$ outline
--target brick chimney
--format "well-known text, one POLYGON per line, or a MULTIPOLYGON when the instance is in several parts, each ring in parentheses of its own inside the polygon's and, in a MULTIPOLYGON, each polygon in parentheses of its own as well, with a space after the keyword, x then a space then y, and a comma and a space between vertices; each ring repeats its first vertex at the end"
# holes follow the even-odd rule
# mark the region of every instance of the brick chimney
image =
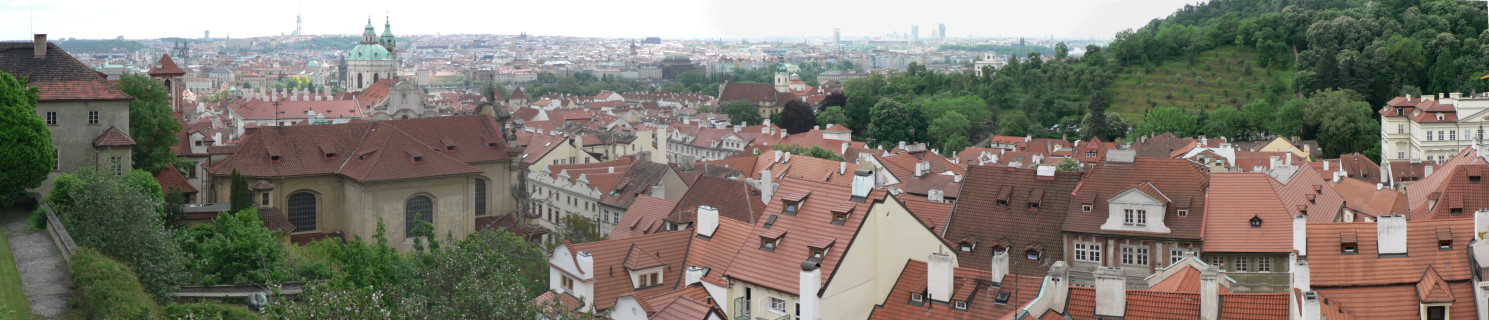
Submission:
POLYGON ((1319 320, 1323 318, 1321 312, 1322 308, 1316 291, 1309 291, 1303 293, 1303 302, 1301 319, 1306 320, 1319 320))
POLYGON ((875 178, 872 171, 859 169, 855 171, 855 175, 853 179, 851 188, 852 192, 851 196, 851 200, 857 202, 865 202, 867 197, 872 189, 874 188, 875 178))
POLYGON ((1096 282, 1095 288, 1096 294, 1095 300, 1096 306, 1095 314, 1100 317, 1124 318, 1125 314, 1125 302, 1126 284, 1124 274, 1121 267, 1099 267, 1094 271, 1094 275, 1096 282))
POLYGON ((931 253, 928 259, 927 278, 927 291, 928 295, 927 299, 942 302, 950 302, 953 292, 953 268, 950 254, 938 253, 931 253))
POLYGON ((1008 249, 1006 248, 1000 251, 995 251, 991 260, 991 279, 992 281, 1001 283, 1009 271, 1009 258, 1008 249))
POLYGON ((717 209, 706 205, 702 205, 697 208, 697 225, 695 230, 697 234, 702 236, 711 237, 717 229, 719 225, 719 213, 717 209))
POLYGON ((704 274, 704 269, 700 267, 696 266, 690 266, 685 269, 685 281, 684 285, 691 285, 696 283, 700 283, 702 278, 704 274))
POLYGON ((47 34, 34 34, 34 57, 37 59, 44 59, 46 55, 47 51, 47 34))
POLYGON ((1065 309, 1069 290, 1069 286, 1068 267, 1064 261, 1055 261, 1047 272, 1047 276, 1044 288, 1050 288, 1050 301, 1049 308, 1061 314, 1065 313, 1065 309))
POLYGON ((1391 215, 1379 216, 1376 221, 1378 232, 1377 242, 1379 255, 1399 254, 1403 255, 1407 253, 1407 236, 1406 219, 1404 215, 1397 214, 1391 215))

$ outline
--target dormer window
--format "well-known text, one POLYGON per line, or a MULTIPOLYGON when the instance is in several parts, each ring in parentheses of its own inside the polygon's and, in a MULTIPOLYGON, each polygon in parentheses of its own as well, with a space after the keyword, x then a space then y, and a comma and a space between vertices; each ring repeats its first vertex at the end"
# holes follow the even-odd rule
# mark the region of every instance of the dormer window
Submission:
POLYGON ((1002 199, 998 199, 997 201, 997 205, 1000 206, 1007 206, 1007 201, 1002 199))
POLYGON ((912 292, 911 294, 910 301, 913 303, 919 303, 924 301, 924 293, 920 292, 912 292))
POLYGON ((1041 254, 1039 250, 1030 250, 1026 251, 1026 258, 1030 260, 1037 260, 1039 259, 1041 254))
POLYGON ((413 156, 412 159, 413 162, 417 163, 421 163, 422 161, 422 156, 413 156))
POLYGON ((1468 178, 1469 184, 1480 184, 1481 178, 1480 176, 1469 176, 1468 178))
POLYGON ((1436 113, 1436 120, 1438 120, 1440 121, 1445 119, 1445 117, 1443 113, 1436 113))
POLYGON ((1259 216, 1253 216, 1250 220, 1250 226, 1253 228, 1257 228, 1261 227, 1263 221, 1262 220, 1259 216))
POLYGON ((768 252, 772 252, 779 247, 781 241, 785 233, 785 229, 772 229, 774 230, 769 230, 762 234, 760 238, 761 240, 760 249, 768 252))
POLYGON ((966 310, 967 308, 967 303, 964 301, 955 301, 954 304, 954 308, 960 310, 966 310))
POLYGON ((1463 209, 1461 208, 1451 208, 1450 211, 1450 215, 1463 215, 1463 209))
POLYGON ((1447 251, 1452 250, 1452 246, 1453 242, 1452 239, 1447 239, 1443 240, 1439 240, 1438 242, 1438 246, 1441 251, 1447 251))
POLYGON ((1007 304, 1011 297, 1011 292, 999 292, 995 297, 994 302, 1000 304, 1007 304))
POLYGON ((1189 210, 1187 209, 1178 209, 1177 212, 1177 216, 1182 217, 1187 217, 1189 213, 1189 210))
POLYGON ((1089 204, 1082 204, 1081 207, 1082 212, 1092 212, 1093 208, 1093 205, 1089 204))
POLYGON ((449 145, 445 146, 445 151, 449 152, 454 151, 456 150, 456 146, 452 145, 449 145))
POLYGON ((1096 151, 1087 151, 1086 153, 1086 157, 1090 158, 1094 158, 1098 157, 1098 155, 1096 151))
POLYGON ((820 260, 824 259, 827 249, 823 248, 809 248, 809 258, 812 259, 820 260))
POLYGON ((845 202, 831 209, 832 217, 831 223, 835 225, 844 225, 850 216, 856 208, 856 204, 852 202, 845 202))
POLYGON ((958 245, 960 251, 965 252, 970 252, 974 250, 976 246, 976 242, 965 241, 961 241, 958 245))
POLYGON ((662 284, 661 271, 642 274, 638 277, 637 288, 645 288, 650 287, 657 286, 662 284))
POLYGON ((784 206, 783 213, 789 215, 793 215, 797 214, 800 208, 800 202, 794 201, 783 201, 784 206))
POLYGON ((1124 224, 1131 226, 1146 226, 1146 210, 1124 209, 1124 224))
POLYGON ((282 158, 278 155, 272 155, 271 154, 270 159, 272 162, 279 162, 281 159, 282 158))
POLYGON ((1342 253, 1345 254, 1358 254, 1358 248, 1356 243, 1344 243, 1341 245, 1342 253))

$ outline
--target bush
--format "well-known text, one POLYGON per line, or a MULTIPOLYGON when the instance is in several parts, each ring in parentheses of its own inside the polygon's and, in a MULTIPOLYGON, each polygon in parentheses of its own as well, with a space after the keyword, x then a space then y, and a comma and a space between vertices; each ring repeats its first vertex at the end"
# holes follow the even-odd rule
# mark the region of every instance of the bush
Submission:
POLYGON ((204 275, 203 283, 207 285, 230 284, 266 284, 285 279, 284 267, 285 252, 275 233, 265 227, 256 209, 248 209, 235 213, 222 213, 215 219, 211 234, 199 234, 204 228, 192 227, 192 237, 201 237, 195 245, 195 253, 205 263, 201 265, 204 275))
POLYGON ((188 319, 211 320, 243 320, 262 319, 262 317, 243 306, 217 303, 213 302, 205 302, 207 303, 183 304, 173 305, 166 307, 162 311, 162 318, 167 319, 188 319))
POLYGON ((39 206, 28 214, 27 221, 29 227, 34 230, 46 230, 46 217, 45 212, 43 207, 39 206))
POLYGON ((191 277, 187 265, 190 259, 173 237, 173 231, 165 228, 160 215, 163 201, 158 185, 147 184, 142 175, 135 173, 122 178, 89 170, 81 170, 65 175, 57 181, 68 181, 54 190, 48 201, 61 221, 79 246, 90 247, 131 267, 148 292, 159 302, 168 302, 179 285, 191 277))
POLYGON ((134 271, 126 265, 103 255, 95 249, 84 247, 79 249, 70 262, 71 270, 70 274, 76 288, 78 306, 87 318, 94 319, 150 319, 156 316, 156 304, 145 291, 134 271))

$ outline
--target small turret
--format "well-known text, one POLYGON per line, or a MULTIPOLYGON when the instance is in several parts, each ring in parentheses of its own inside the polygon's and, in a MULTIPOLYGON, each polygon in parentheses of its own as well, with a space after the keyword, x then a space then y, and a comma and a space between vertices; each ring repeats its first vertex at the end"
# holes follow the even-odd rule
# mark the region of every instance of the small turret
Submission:
POLYGON ((370 44, 377 43, 376 34, 369 16, 368 22, 364 29, 363 35, 363 39, 362 43, 366 44, 370 44))
POLYGON ((384 46, 388 50, 390 54, 396 58, 396 39, 394 35, 391 31, 390 19, 385 20, 385 27, 380 40, 380 44, 384 46))

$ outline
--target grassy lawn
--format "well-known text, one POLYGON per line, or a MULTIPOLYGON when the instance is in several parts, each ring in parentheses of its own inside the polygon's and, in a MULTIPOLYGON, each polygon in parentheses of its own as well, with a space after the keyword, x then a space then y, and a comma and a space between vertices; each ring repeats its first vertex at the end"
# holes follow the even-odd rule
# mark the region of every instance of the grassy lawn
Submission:
MULTIPOLYGON (((0 302, 11 313, 7 319, 29 319, 31 315, 28 300, 24 293, 21 280, 19 276, 17 266, 7 237, 0 233, 0 302)), ((9 209, 5 214, 26 214, 24 210, 9 209)))
POLYGON ((1109 90, 1113 95, 1110 112, 1116 112, 1132 123, 1141 122, 1144 114, 1149 108, 1175 106, 1192 113, 1206 112, 1225 107, 1235 108, 1265 95, 1266 88, 1270 85, 1291 86, 1293 72, 1289 70, 1270 70, 1257 64, 1255 50, 1238 47, 1222 47, 1200 54, 1193 59, 1177 59, 1150 67, 1129 67, 1115 79, 1109 90))

